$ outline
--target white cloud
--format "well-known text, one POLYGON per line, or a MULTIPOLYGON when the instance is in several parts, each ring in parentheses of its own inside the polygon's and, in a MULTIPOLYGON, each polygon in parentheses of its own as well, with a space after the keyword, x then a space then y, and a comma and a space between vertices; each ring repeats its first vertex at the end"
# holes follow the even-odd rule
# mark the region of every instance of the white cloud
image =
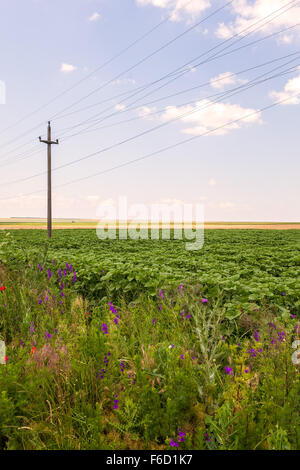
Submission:
POLYGON ((197 102, 193 105, 189 105, 180 107, 172 106, 168 106, 161 117, 161 121, 169 121, 178 118, 183 124, 190 124, 193 126, 186 128, 181 132, 192 135, 200 135, 217 128, 224 126, 220 129, 212 133, 212 135, 223 135, 232 130, 241 128, 244 124, 261 123, 261 113, 256 111, 255 109, 248 109, 236 104, 224 103, 215 103, 207 99, 202 100, 197 102), (231 122, 238 120, 240 122, 231 122))
POLYGON ((64 73, 69 73, 74 71, 78 68, 77 67, 71 64, 63 63, 62 62, 60 71, 64 73))
MULTIPOLYGON (((258 21, 263 20, 252 28, 261 27, 260 31, 267 32, 277 31, 282 28, 292 26, 300 22, 300 5, 285 11, 285 4, 289 8, 288 1, 284 0, 234 0, 232 7, 232 11, 235 16, 234 20, 226 24, 224 22, 220 23, 216 32, 217 36, 223 39, 228 38, 237 33, 239 33, 246 28, 251 26, 258 21), (264 21, 269 23, 262 27, 264 21)), ((288 44, 292 41, 293 33, 288 34, 290 35, 283 34, 280 37, 281 42, 288 44)))
POLYGON ((100 15, 98 12, 93 13, 89 18, 90 23, 91 22, 95 22, 99 20, 101 16, 100 15))
POLYGON ((116 106, 115 104, 115 110, 120 111, 122 111, 126 109, 126 106, 121 104, 117 104, 116 106))
POLYGON ((185 17, 193 18, 199 15, 203 11, 207 9, 211 6, 211 0, 136 0, 137 4, 144 6, 151 5, 153 6, 167 9, 170 12, 172 21, 177 21, 181 20, 185 17))
POLYGON ((138 115, 143 118, 148 119, 153 119, 151 115, 156 112, 156 107, 151 107, 143 106, 138 109, 138 115))
POLYGON ((114 85, 124 85, 128 84, 132 85, 136 84, 136 80, 131 78, 124 78, 122 79, 118 79, 114 81, 113 82, 114 85))
POLYGON ((298 75, 298 77, 293 78, 289 80, 288 81, 284 87, 284 90, 280 92, 274 91, 270 92, 270 97, 276 101, 283 101, 282 105, 300 104, 300 75, 298 75), (294 96, 297 95, 298 93, 298 96, 294 96))
POLYGON ((222 73, 216 77, 212 78, 210 82, 211 86, 216 89, 221 90, 225 88, 226 86, 231 85, 240 84, 244 84, 248 82, 248 80, 244 80, 237 77, 238 76, 233 73, 227 72, 223 73, 222 73))

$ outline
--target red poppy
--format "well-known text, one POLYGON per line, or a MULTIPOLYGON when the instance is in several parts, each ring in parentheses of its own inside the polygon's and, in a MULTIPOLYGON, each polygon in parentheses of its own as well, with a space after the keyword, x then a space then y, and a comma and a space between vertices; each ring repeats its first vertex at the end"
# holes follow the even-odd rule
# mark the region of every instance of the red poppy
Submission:
POLYGON ((2 291, 3 293, 3 291, 7 289, 5 288, 7 287, 3 286, 1 288, 0 286, 0 291, 2 291))
POLYGON ((34 348, 33 346, 30 353, 33 354, 34 354, 35 350, 37 349, 35 345, 34 348))

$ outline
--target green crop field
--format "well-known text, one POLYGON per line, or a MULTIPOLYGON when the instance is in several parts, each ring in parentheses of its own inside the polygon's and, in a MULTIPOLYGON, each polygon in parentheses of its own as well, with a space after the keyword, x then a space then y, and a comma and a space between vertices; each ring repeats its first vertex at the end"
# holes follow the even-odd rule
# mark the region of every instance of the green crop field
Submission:
POLYGON ((98 240, 95 230, 56 230, 49 243, 43 230, 0 231, 0 339, 6 343, 6 362, 0 365, 0 449, 233 449, 300 449, 300 392, 298 347, 300 315, 300 230, 250 230, 206 230, 204 247, 198 251, 186 251, 184 240, 98 240))

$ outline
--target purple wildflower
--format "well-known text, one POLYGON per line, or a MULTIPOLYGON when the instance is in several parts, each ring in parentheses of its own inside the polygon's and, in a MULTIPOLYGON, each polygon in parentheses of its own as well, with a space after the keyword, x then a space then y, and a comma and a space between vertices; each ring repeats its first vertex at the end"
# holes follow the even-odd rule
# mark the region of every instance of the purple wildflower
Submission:
POLYGON ((170 446, 173 447, 178 447, 178 443, 176 442, 172 439, 170 442, 170 446))
POLYGON ((233 373, 233 369, 231 367, 227 366, 225 368, 225 373, 228 375, 234 375, 233 373))

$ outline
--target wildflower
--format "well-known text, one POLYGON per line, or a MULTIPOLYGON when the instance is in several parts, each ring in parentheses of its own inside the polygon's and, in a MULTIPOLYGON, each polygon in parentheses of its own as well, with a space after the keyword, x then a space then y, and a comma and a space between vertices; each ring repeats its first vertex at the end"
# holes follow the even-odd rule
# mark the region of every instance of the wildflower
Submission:
POLYGON ((55 259, 53 259, 52 262, 53 265, 55 265, 55 259))
POLYGON ((282 295, 285 296, 286 296, 286 292, 282 292, 282 295))
POLYGON ((118 407, 119 400, 117 399, 118 397, 117 393, 114 397, 115 399, 114 398, 114 403, 113 407, 115 410, 119 408, 118 407))
POLYGON ((23 347, 24 349, 24 343, 21 339, 20 343, 20 347, 23 347))
POLYGON ((8 362, 9 358, 8 356, 5 356, 5 362, 8 362))
POLYGON ((182 355, 179 357, 183 360, 184 359, 184 355, 182 355))
POLYGON ((201 300, 203 304, 207 303, 208 301, 208 299, 204 298, 201 300))
POLYGON ((233 369, 231 367, 227 366, 225 368, 225 373, 228 375, 234 375, 233 373, 233 369))
POLYGON ((109 303, 109 309, 112 313, 117 314, 117 311, 114 305, 110 302, 109 303))
POLYGON ((108 334, 108 331, 107 324, 102 324, 102 331, 106 334, 108 334))
POLYGON ((38 303, 39 303, 40 306, 43 302, 43 300, 41 298, 38 303))
POLYGON ((62 277, 62 271, 60 268, 58 273, 60 280, 62 277))
POLYGON ((248 371, 250 370, 246 369, 244 371, 246 374, 250 372, 248 371))
POLYGON ((159 293, 159 298, 160 296, 163 300, 164 298, 164 296, 163 291, 162 289, 159 293))
POLYGON ((5 286, 1 286, 0 289, 0 291, 4 292, 6 289, 6 287, 5 286))
POLYGON ((254 337, 256 342, 258 342, 260 338, 259 339, 259 335, 258 331, 255 331, 255 333, 254 337))
POLYGON ((178 447, 178 443, 176 442, 172 439, 170 442, 170 446, 174 447, 178 447))
POLYGON ((47 329, 45 332, 44 338, 47 339, 47 340, 52 338, 52 334, 48 333, 47 329))
POLYGON ((73 283, 75 283, 77 282, 77 276, 76 271, 73 276, 73 281, 72 279, 73 283))
POLYGON ((49 268, 47 272, 48 278, 48 280, 50 280, 52 276, 51 270, 49 268))
POLYGON ((35 332, 34 326, 34 322, 32 321, 30 324, 30 330, 32 334, 35 332))
POLYGON ((252 348, 247 352, 251 355, 253 356, 251 357, 256 357, 257 355, 257 351, 253 348, 252 348))
POLYGON ((296 315, 292 314, 291 315, 292 318, 296 318, 296 315))
POLYGON ((205 441, 209 443, 212 439, 212 436, 208 436, 208 433, 206 433, 205 436, 205 441))
POLYGON ((154 317, 152 320, 153 325, 154 324, 155 324, 156 321, 154 317))
POLYGON ((37 349, 36 346, 33 346, 31 349, 30 354, 34 354, 35 350, 37 349))
POLYGON ((169 346, 169 349, 174 348, 174 344, 173 344, 169 346))

